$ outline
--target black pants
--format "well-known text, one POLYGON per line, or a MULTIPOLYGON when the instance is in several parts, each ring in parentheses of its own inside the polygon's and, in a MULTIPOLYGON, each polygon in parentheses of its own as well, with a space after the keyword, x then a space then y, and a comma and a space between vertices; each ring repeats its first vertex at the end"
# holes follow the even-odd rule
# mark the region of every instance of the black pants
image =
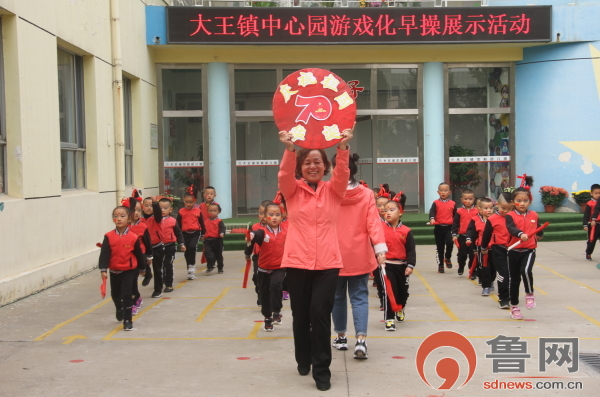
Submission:
POLYGON ((498 245, 493 245, 491 249, 491 253, 496 271, 497 275, 498 287, 498 299, 501 301, 509 301, 509 280, 508 255, 507 249, 505 247, 498 245))
POLYGON ((273 270, 269 273, 259 271, 257 276, 259 285, 260 297, 262 305, 261 308, 261 312, 265 318, 270 318, 273 313, 280 313, 282 308, 282 284, 286 274, 286 268, 273 270))
POLYGON ((534 248, 523 251, 511 250, 508 255, 509 277, 509 285, 510 301, 511 305, 515 306, 519 304, 519 298, 520 284, 522 279, 526 293, 533 293, 533 279, 532 270, 536 256, 534 248))
POLYGON ((287 268, 287 274, 293 320, 293 330, 296 362, 299 368, 308 369, 312 366, 312 374, 316 382, 323 383, 330 381, 331 375, 329 368, 332 358, 330 337, 331 333, 331 317, 337 284, 339 269, 317 270, 307 270, 292 268, 287 268))
POLYGON ((592 231, 593 226, 589 225, 588 226, 587 237, 586 254, 590 256, 593 252, 597 241, 600 237, 600 224, 597 224, 595 228, 595 235, 591 242, 590 238, 592 231))
POLYGON ((171 243, 164 246, 163 270, 164 272, 164 285, 167 287, 172 287, 174 280, 174 262, 176 251, 176 247, 175 243, 171 243))
POLYGON ((111 296, 117 310, 123 310, 124 321, 132 321, 132 307, 133 303, 132 294, 132 281, 136 274, 136 270, 132 269, 118 273, 114 273, 110 272, 110 278, 111 296))
POLYGON ((207 260, 207 266, 209 269, 213 269, 216 263, 219 270, 222 270, 224 266, 223 259, 223 238, 208 238, 204 240, 204 250, 205 256, 207 260))
POLYGON ((438 267, 444 267, 444 259, 450 260, 452 255, 453 245, 451 230, 451 225, 434 225, 434 235, 436 247, 437 258, 438 267))
POLYGON ((153 258, 152 265, 154 273, 154 292, 162 292, 163 288, 163 268, 164 250, 164 246, 160 244, 160 246, 153 248, 153 258))
POLYGON ((196 231, 192 232, 183 232, 184 243, 186 248, 184 255, 186 262, 187 266, 195 266, 196 262, 197 247, 200 235, 200 231, 196 231))
POLYGON ((140 298, 140 294, 138 286, 138 279, 140 271, 139 270, 139 266, 143 266, 142 264, 138 264, 138 268, 134 269, 134 275, 132 278, 132 298, 134 303, 140 298))
POLYGON ((260 299, 260 294, 258 276, 258 266, 259 254, 253 254, 252 257, 253 271, 252 280, 254 284, 256 293, 258 298, 260 299))
POLYGON ((474 252, 473 245, 466 245, 466 235, 458 235, 458 240, 460 248, 458 250, 457 255, 457 259, 459 270, 463 270, 466 264, 468 258, 468 268, 470 269, 472 265, 474 258, 474 252))
POLYGON ((385 294, 383 285, 382 280, 382 276, 380 271, 380 267, 378 266, 373 272, 374 280, 376 284, 377 291, 377 295, 380 301, 380 305, 381 307, 385 307, 385 303, 384 302, 385 298, 385 294))
POLYGON ((386 295, 385 304, 385 320, 393 320, 395 313, 392 308, 388 296, 389 294, 393 293, 397 304, 401 304, 405 308, 409 294, 409 276, 404 275, 408 265, 399 265, 386 263, 385 271, 394 291, 388 291, 382 275, 378 282, 384 286, 386 295))
POLYGON ((490 288, 496 278, 496 272, 494 264, 493 257, 490 253, 490 250, 485 256, 481 252, 481 248, 477 246, 478 264, 478 273, 482 288, 490 288))

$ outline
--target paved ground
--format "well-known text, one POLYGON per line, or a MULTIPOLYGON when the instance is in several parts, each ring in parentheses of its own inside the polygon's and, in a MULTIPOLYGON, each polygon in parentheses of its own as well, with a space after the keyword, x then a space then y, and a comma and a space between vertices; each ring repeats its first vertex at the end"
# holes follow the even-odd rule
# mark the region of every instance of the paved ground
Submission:
POLYGON ((295 396, 479 396, 488 394, 522 396, 598 396, 600 373, 581 361, 578 372, 568 373, 566 365, 549 364, 546 373, 540 373, 538 361, 538 337, 579 337, 579 352, 600 352, 600 315, 598 309, 600 274, 595 262, 583 261, 582 242, 541 243, 534 272, 538 303, 534 310, 523 310, 526 321, 511 320, 507 311, 498 309, 494 296, 482 298, 480 287, 455 273, 436 274, 433 246, 419 246, 417 272, 412 276, 406 320, 395 333, 385 331, 374 287, 372 291, 368 342, 369 360, 354 360, 351 352, 334 351, 331 391, 318 392, 311 377, 300 377, 295 370, 289 302, 285 302, 283 323, 272 333, 264 333, 253 290, 240 288, 244 262, 242 252, 226 252, 224 275, 199 273, 197 280, 186 282, 183 258, 178 256, 176 263, 176 290, 160 299, 150 299, 150 287, 142 288, 144 300, 143 310, 134 320, 134 332, 123 332, 114 317, 114 306, 109 299, 101 300, 99 292, 100 276, 95 271, 0 309, 0 396, 154 396, 177 395, 230 396, 280 395, 295 396), (467 337, 476 350, 477 368, 473 377, 463 389, 456 390, 467 378, 468 361, 456 349, 445 347, 433 352, 425 362, 425 376, 436 388, 444 381, 435 375, 436 362, 445 357, 454 357, 462 369, 455 387, 448 391, 433 390, 420 379, 415 366, 416 351, 427 336, 442 330, 455 331, 467 337), (493 373, 493 359, 484 357, 492 351, 485 342, 501 334, 527 342, 529 358, 524 360, 525 373, 493 373), (581 382, 582 390, 483 391, 483 384, 497 380, 504 382, 564 382, 581 382))

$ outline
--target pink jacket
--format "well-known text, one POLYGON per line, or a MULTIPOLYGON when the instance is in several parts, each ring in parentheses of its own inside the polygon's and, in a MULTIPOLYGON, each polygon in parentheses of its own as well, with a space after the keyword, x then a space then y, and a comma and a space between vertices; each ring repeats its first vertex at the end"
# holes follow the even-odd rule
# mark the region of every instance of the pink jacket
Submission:
POLYGON ((296 152, 291 152, 286 149, 281 163, 278 177, 280 190, 285 197, 288 211, 289 228, 281 267, 287 267, 311 270, 324 270, 343 267, 342 259, 338 245, 336 224, 341 203, 346 191, 349 174, 348 164, 349 158, 349 150, 343 151, 337 148, 337 165, 330 180, 326 182, 320 181, 315 192, 304 180, 296 180, 295 176, 296 160, 296 152))
POLYGON ((387 251, 383 225, 371 190, 359 185, 357 187, 346 191, 346 195, 342 202, 337 224, 339 246, 341 253, 344 267, 340 272, 339 276, 350 276, 363 275, 372 271, 377 267, 376 253, 387 251))

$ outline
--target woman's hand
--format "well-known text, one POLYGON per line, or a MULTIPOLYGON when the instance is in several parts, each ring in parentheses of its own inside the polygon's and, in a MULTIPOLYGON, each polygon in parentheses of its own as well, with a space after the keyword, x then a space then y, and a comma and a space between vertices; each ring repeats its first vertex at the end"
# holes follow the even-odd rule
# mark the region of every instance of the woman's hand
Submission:
POLYGON ((355 127, 356 123, 356 121, 351 129, 346 129, 341 132, 342 139, 338 147, 342 150, 347 150, 348 148, 348 141, 350 141, 353 137, 353 131, 355 127))
POLYGON ((281 142, 285 145, 287 150, 292 151, 294 151, 294 144, 292 140, 293 135, 287 131, 279 131, 279 138, 281 142))

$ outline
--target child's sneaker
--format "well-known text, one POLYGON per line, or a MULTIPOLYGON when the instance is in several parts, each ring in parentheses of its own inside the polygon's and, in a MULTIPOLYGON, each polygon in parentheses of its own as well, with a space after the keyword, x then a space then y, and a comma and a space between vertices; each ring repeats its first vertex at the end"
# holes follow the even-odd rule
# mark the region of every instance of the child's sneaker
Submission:
POLYGON ((258 299, 257 300, 257 306, 260 307, 262 306, 262 303, 260 298, 258 299))
POLYGON ((445 273, 444 267, 443 266, 439 266, 438 269, 438 273, 445 273))
POLYGON ((458 275, 461 276, 464 274, 464 265, 462 266, 459 265, 458 270, 458 275))
POLYGON ((592 258, 590 254, 586 254, 586 260, 591 261, 592 261, 592 258))
POLYGON ((172 286, 166 286, 164 290, 165 293, 169 293, 174 291, 172 290, 174 290, 172 286))
POLYGON ((138 314, 138 309, 134 304, 132 307, 132 316, 134 316, 138 314))
POLYGON ((482 296, 489 296, 490 294, 490 288, 483 288, 482 291, 482 296))
POLYGON ((132 331, 133 329, 133 325, 132 321, 124 321, 123 326, 123 330, 126 331, 132 331))
POLYGON ((213 271, 214 269, 214 267, 207 267, 206 272, 207 273, 209 273, 213 271))
POLYGON ((136 300, 135 305, 138 309, 138 311, 141 307, 143 303, 143 299, 141 297, 136 300))
POLYGON ((195 266, 188 266, 187 273, 187 279, 190 280, 194 280, 195 278, 195 266))
POLYGON ((380 308, 379 309, 380 311, 384 311, 385 310, 383 304, 380 304, 380 308))
POLYGON ((282 323, 282 315, 279 313, 274 313, 272 318, 273 320, 273 324, 276 325, 281 325, 282 323))
POLYGON ((368 358, 366 341, 363 339, 359 339, 356 343, 354 351, 354 358, 357 359, 366 359, 368 358))
POLYGON ((452 262, 451 264, 451 259, 445 259, 444 262, 447 268, 450 269, 453 267, 452 262))
POLYGON ((270 318, 265 318, 263 327, 264 331, 268 332, 272 332, 274 329, 273 324, 273 320, 270 318))
POLYGON ((218 274, 223 274, 224 272, 224 270, 222 269, 218 269, 218 274))
POLYGON ((512 306, 511 309, 510 313, 512 318, 516 320, 522 320, 523 318, 523 316, 521 314, 520 309, 516 306, 512 306))
POLYGON ((116 317, 117 321, 122 322, 124 318, 124 314, 122 309, 116 309, 116 317))
POLYGON ((502 309, 510 309, 510 306, 508 301, 505 301, 499 300, 499 308, 502 309))
POLYGON ((152 274, 149 274, 151 273, 147 271, 142 282, 142 286, 148 286, 152 278, 152 274))
POLYGON ((404 309, 401 310, 395 313, 395 319, 400 322, 403 322, 405 318, 405 316, 404 309))
POLYGON ((536 304, 535 301, 535 297, 533 293, 529 294, 526 294, 526 307, 527 309, 531 309, 535 308, 536 304))
POLYGON ((396 329, 395 325, 394 320, 386 320, 385 325, 385 330, 388 331, 395 331, 396 329))
POLYGON ((344 351, 348 349, 347 342, 347 338, 345 337, 336 337, 333 342, 332 345, 332 346, 338 350, 344 351))
POLYGON ((285 300, 289 300, 289 295, 288 291, 283 291, 282 295, 282 299, 285 300))
POLYGON ((154 298, 160 298, 162 295, 162 291, 154 291, 151 297, 154 298))

